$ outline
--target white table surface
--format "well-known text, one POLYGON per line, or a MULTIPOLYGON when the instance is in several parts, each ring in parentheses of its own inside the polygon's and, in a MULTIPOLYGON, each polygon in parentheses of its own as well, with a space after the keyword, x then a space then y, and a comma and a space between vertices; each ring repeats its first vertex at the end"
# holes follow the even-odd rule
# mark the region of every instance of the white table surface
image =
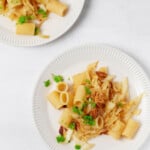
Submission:
MULTIPOLYGON (((36 47, 26 48, 9 46, 2 43, 0 43, 0 150, 48 150, 47 146, 40 136, 33 122, 32 109, 32 95, 35 83, 37 80, 40 73, 47 64, 59 54, 63 53, 67 49, 79 45, 87 43, 105 43, 120 48, 125 52, 137 60, 139 64, 143 67, 147 74, 150 75, 150 1, 148 0, 86 0, 85 6, 82 14, 72 29, 63 36, 54 42, 40 47, 36 47)), ((141 150, 150 150, 150 137, 145 143, 141 150)))

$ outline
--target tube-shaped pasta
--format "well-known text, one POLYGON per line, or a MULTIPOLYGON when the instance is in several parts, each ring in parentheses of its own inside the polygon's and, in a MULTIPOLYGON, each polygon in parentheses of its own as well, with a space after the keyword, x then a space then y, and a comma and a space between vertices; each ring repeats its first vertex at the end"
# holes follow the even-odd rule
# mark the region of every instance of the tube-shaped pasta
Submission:
POLYGON ((102 117, 100 116, 99 115, 96 119, 96 126, 98 129, 102 129, 104 125, 104 121, 102 117))
POLYGON ((16 27, 16 34, 30 35, 34 35, 35 31, 35 24, 33 23, 25 23, 23 24, 17 24, 16 27))
POLYGON ((75 90, 79 85, 80 85, 85 82, 87 74, 86 76, 86 72, 84 72, 76 74, 72 77, 75 90))
POLYGON ((79 108, 81 106, 84 100, 86 94, 85 90, 85 86, 83 85, 82 85, 78 86, 78 87, 75 94, 74 101, 74 105, 78 106, 79 108))
POLYGON ((60 92, 66 92, 68 89, 68 84, 64 82, 59 82, 56 87, 57 91, 60 92))
POLYGON ((69 101, 69 94, 66 92, 61 92, 60 95, 60 102, 64 105, 68 105, 69 101))
POLYGON ((70 124, 72 120, 71 110, 67 108, 65 108, 62 113, 59 121, 59 124, 66 128, 68 128, 68 127, 70 124))
POLYGON ((130 139, 134 137, 136 133, 140 126, 140 123, 132 119, 130 119, 127 124, 122 134, 124 137, 125 135, 125 137, 130 139))
POLYGON ((60 100, 60 93, 58 91, 54 91, 50 93, 47 97, 49 101, 49 103, 50 101, 52 105, 57 109, 61 108, 63 105, 60 100))
POLYGON ((111 130, 110 130, 108 134, 112 136, 113 138, 118 139, 120 138, 125 127, 125 124, 119 120, 114 124, 114 125, 111 130))
POLYGON ((66 14, 68 10, 68 6, 65 4, 57 0, 50 0, 46 7, 47 7, 47 8, 49 11, 54 13, 60 16, 65 16, 65 14, 66 14))
POLYGON ((69 108, 73 106, 73 100, 74 96, 73 92, 68 92, 69 97, 69 101, 67 105, 68 109, 69 108))

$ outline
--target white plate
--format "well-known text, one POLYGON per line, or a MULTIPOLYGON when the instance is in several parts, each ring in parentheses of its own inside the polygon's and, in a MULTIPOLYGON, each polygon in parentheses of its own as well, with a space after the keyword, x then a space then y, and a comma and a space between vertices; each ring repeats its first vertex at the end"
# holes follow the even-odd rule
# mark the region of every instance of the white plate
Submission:
POLYGON ((17 46, 35 46, 45 44, 54 40, 58 38, 66 32, 68 31, 78 18, 83 8, 85 0, 60 0, 63 2, 69 5, 69 10, 66 16, 64 17, 60 17, 54 14, 50 14, 49 19, 46 21, 45 22, 42 27, 42 33, 48 35, 50 35, 50 38, 47 39, 41 38, 37 36, 30 36, 16 35, 15 32, 15 22, 12 21, 6 17, 0 15, 0 40, 1 42, 17 46))
POLYGON ((57 144, 56 139, 55 139, 58 134, 58 127, 59 129, 58 121, 60 113, 59 111, 54 109, 51 105, 46 99, 46 96, 53 86, 47 88, 43 86, 43 81, 50 79, 51 73, 61 74, 67 77, 72 74, 76 73, 83 70, 88 64, 96 60, 100 61, 100 65, 108 66, 111 74, 117 75, 117 79, 121 79, 128 76, 129 82, 130 93, 131 97, 137 96, 143 92, 146 94, 142 100, 140 107, 142 109, 142 113, 137 118, 141 123, 142 125, 136 136, 133 140, 115 140, 109 136, 101 136, 92 140, 96 145, 93 150, 98 150, 102 149, 107 150, 128 150, 126 149, 134 150, 138 150, 142 145, 148 136, 150 132, 150 116, 149 118, 150 110, 150 82, 146 75, 142 69, 132 58, 121 51, 115 48, 110 47, 103 45, 87 45, 85 46, 77 47, 65 52, 50 63, 46 68, 42 74, 36 86, 33 99, 33 110, 35 122, 38 129, 41 135, 52 150, 63 150, 63 149, 67 150, 74 149, 74 147, 72 144, 64 145, 57 144))

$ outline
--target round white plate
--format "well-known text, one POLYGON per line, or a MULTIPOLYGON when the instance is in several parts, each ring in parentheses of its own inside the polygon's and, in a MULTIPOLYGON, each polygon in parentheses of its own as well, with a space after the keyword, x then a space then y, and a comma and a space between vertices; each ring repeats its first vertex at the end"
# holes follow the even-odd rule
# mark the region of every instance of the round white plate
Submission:
POLYGON ((85 1, 86 0, 60 0, 63 2, 69 5, 69 10, 66 16, 65 17, 61 17, 51 13, 47 21, 46 20, 42 26, 42 33, 46 35, 50 35, 50 38, 45 39, 37 36, 32 36, 16 35, 15 32, 15 22, 12 21, 6 17, 0 15, 0 42, 17 46, 35 46, 45 44, 54 40, 58 38, 70 29, 78 18, 83 8, 85 1))
POLYGON ((140 107, 142 109, 142 113, 137 118, 142 124, 140 129, 134 139, 130 140, 123 139, 121 140, 114 140, 112 137, 104 135, 97 137, 90 142, 96 144, 93 150, 98 150, 102 149, 107 150, 128 150, 126 149, 135 150, 139 150, 144 142, 148 136, 150 132, 150 116, 149 118, 150 110, 150 82, 146 75, 142 69, 132 58, 121 51, 115 48, 110 47, 103 45, 87 45, 85 46, 77 47, 65 52, 50 63, 46 68, 40 77, 35 89, 33 100, 33 110, 35 122, 38 129, 41 135, 52 150, 63 150, 63 149, 67 150, 74 149, 74 147, 72 143, 65 145, 58 144, 56 141, 56 136, 58 135, 58 131, 59 127, 58 123, 60 112, 52 107, 50 103, 46 100, 46 96, 51 89, 52 89, 54 84, 48 88, 44 87, 43 82, 49 78, 52 82, 51 75, 52 73, 56 74, 60 74, 67 78, 73 74, 84 70, 88 64, 97 60, 100 62, 100 66, 108 66, 110 73, 116 75, 118 80, 122 79, 124 77, 128 77, 129 81, 129 88, 131 97, 137 96, 143 92, 145 93, 145 95, 141 102, 140 107))

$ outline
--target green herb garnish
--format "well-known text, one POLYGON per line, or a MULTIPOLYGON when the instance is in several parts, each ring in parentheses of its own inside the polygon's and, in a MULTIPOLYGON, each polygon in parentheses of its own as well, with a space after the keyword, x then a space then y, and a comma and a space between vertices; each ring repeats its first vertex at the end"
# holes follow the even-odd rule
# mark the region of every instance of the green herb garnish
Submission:
POLYGON ((96 103, 93 101, 90 102, 90 103, 93 109, 94 108, 96 107, 96 103))
POLYGON ((18 20, 18 23, 21 24, 25 23, 32 19, 32 16, 20 16, 18 20))
POLYGON ((65 137, 61 135, 60 135, 56 137, 57 142, 60 143, 65 141, 65 137))
POLYGON ((76 106, 73 106, 72 109, 73 112, 78 114, 79 115, 83 115, 83 111, 76 106))
POLYGON ((71 122, 69 125, 69 128, 73 130, 74 130, 76 125, 75 122, 71 122))
POLYGON ((33 34, 38 35, 40 31, 40 28, 39 27, 35 27, 35 33, 33 34))
POLYGON ((44 17, 47 17, 47 13, 44 9, 40 8, 39 10, 38 8, 38 14, 40 14, 44 17))
POLYGON ((117 105, 119 107, 123 107, 123 104, 120 102, 118 102, 117 105))
POLYGON ((92 116, 88 115, 84 115, 86 116, 83 116, 84 123, 87 124, 91 126, 95 125, 95 121, 92 116))
POLYGON ((85 87, 86 94, 91 94, 91 90, 86 86, 85 87))
POLYGON ((87 79, 84 81, 88 84, 91 84, 91 81, 88 79, 87 79))
POLYGON ((84 110, 84 107, 85 109, 88 105, 87 101, 86 103, 85 101, 82 105, 82 109, 80 110, 84 110))
POLYGON ((81 145, 75 145, 75 150, 80 150, 81 149, 81 145))
POLYGON ((44 81, 45 88, 46 87, 47 87, 51 84, 50 80, 46 80, 48 81, 44 81))
POLYGON ((64 80, 64 78, 60 75, 54 75, 53 73, 52 77, 53 76, 54 81, 58 83, 59 82, 65 81, 64 80))

